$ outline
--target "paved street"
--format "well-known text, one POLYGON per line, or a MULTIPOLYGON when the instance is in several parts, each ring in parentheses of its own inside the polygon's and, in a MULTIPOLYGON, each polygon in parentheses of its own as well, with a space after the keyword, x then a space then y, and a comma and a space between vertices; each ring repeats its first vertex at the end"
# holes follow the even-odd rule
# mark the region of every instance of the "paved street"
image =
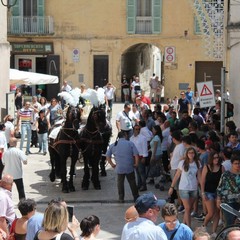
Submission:
MULTIPOLYGON (((107 167, 107 177, 100 177, 102 190, 95 190, 91 184, 88 191, 83 191, 81 188, 81 181, 83 174, 83 167, 81 163, 77 162, 77 174, 74 183, 76 188, 76 192, 65 194, 61 193, 61 185, 59 180, 53 183, 49 180, 48 176, 50 171, 50 164, 49 155, 44 156, 37 153, 39 148, 31 148, 32 154, 28 156, 28 165, 24 165, 24 182, 26 195, 28 198, 32 198, 36 200, 38 204, 38 211, 43 212, 48 202, 53 198, 59 196, 65 199, 68 204, 74 205, 74 212, 79 221, 88 215, 95 214, 100 218, 102 231, 100 233, 98 237, 104 239, 120 239, 122 228, 124 224, 124 212, 132 203, 132 197, 130 189, 126 182, 126 194, 125 198, 126 202, 124 204, 120 204, 117 202, 118 198, 116 183, 116 175, 109 165, 107 167)), ((114 133, 111 142, 115 141, 117 132, 115 125, 115 117, 117 113, 123 109, 123 104, 114 104, 113 111, 113 119, 112 121, 114 129, 114 133)), ((148 191, 154 191, 157 197, 167 199, 167 191, 162 192, 152 186, 148 186, 148 191)), ((18 196, 15 186, 13 189, 13 195, 14 203, 18 204, 18 196)), ((160 217, 159 222, 163 220, 160 217)))

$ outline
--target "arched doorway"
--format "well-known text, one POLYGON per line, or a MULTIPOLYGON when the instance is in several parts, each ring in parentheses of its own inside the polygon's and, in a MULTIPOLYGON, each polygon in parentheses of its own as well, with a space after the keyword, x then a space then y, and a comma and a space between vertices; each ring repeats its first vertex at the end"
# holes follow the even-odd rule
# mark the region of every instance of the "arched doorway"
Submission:
MULTIPOLYGON (((135 73, 138 77, 139 75, 140 81, 141 89, 145 90, 147 97, 150 91, 149 82, 151 76, 152 76, 154 72, 157 77, 158 75, 161 80, 163 75, 162 58, 163 60, 161 50, 157 47, 151 44, 147 43, 140 43, 132 46, 125 50, 122 55, 121 60, 121 76, 126 75, 127 81, 131 82, 132 77, 135 73)), ((122 94, 122 102, 123 100, 123 92, 122 94)))

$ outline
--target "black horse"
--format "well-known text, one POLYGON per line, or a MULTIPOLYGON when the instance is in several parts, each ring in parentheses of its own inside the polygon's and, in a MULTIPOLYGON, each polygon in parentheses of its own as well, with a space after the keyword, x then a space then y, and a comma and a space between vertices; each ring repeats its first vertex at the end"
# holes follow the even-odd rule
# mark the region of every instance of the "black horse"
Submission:
MULTIPOLYGON (((109 136, 109 134, 104 135, 103 133, 108 130, 105 111, 103 107, 99 106, 100 107, 94 107, 92 108, 88 117, 87 122, 84 128, 80 132, 80 146, 82 153, 84 161, 84 174, 82 184, 82 190, 88 190, 90 181, 90 171, 92 171, 91 179, 95 189, 101 189, 99 178, 99 162, 101 158, 102 154, 103 148, 109 142, 110 136, 107 140, 106 136, 109 136), (106 138, 105 141, 104 137, 106 138)), ((104 170, 105 172, 105 167, 104 170)))
POLYGON ((75 172, 75 165, 78 158, 79 152, 79 135, 78 130, 80 125, 81 119, 81 110, 77 107, 69 106, 66 114, 66 118, 65 122, 63 126, 60 130, 58 134, 56 139, 50 139, 49 148, 50 158, 52 167, 51 172, 49 176, 51 181, 55 181, 56 176, 61 178, 62 182, 62 192, 67 193, 70 191, 75 191, 75 188, 73 184, 73 176, 75 172), (70 177, 68 182, 67 180, 67 158, 71 156, 70 177))

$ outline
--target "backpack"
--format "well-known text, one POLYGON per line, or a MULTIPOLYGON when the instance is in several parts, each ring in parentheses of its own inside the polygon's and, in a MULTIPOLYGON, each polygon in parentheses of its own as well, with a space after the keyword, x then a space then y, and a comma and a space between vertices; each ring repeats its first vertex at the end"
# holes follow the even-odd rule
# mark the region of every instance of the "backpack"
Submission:
POLYGON ((232 103, 228 102, 226 102, 227 108, 227 116, 226 117, 228 118, 233 117, 234 113, 234 105, 232 103))

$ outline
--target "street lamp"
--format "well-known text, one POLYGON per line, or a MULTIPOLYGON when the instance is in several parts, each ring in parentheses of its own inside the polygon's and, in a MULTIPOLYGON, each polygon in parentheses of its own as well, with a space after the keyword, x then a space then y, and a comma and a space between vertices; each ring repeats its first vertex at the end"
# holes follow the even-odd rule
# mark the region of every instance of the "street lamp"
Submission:
POLYGON ((1 0, 1 4, 6 7, 8 8, 8 10, 15 5, 16 5, 17 1, 18 0, 5 0, 7 1, 1 0))

